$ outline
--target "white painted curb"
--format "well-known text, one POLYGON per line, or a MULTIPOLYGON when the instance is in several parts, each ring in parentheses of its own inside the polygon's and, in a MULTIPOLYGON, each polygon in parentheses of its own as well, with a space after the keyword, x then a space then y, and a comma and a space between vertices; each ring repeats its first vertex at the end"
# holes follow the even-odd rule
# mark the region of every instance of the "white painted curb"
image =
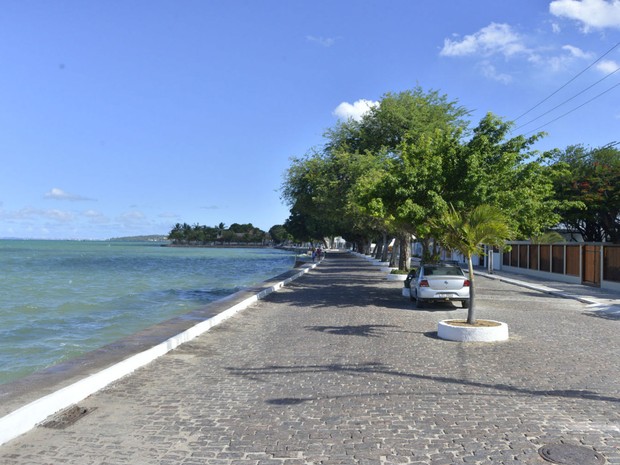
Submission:
POLYGON ((181 333, 151 348, 130 357, 101 371, 23 406, 0 419, 0 446, 33 428, 51 415, 76 403, 161 356, 200 335, 270 294, 280 289, 292 281, 300 277, 319 264, 315 263, 301 270, 294 275, 265 289, 207 320, 201 322, 181 333))
POLYGON ((487 320, 499 323, 499 326, 487 327, 472 327, 454 326, 449 324, 450 319, 438 322, 438 337, 442 339, 461 342, 492 342, 508 340, 509 336, 508 328, 507 324, 493 320, 487 320))

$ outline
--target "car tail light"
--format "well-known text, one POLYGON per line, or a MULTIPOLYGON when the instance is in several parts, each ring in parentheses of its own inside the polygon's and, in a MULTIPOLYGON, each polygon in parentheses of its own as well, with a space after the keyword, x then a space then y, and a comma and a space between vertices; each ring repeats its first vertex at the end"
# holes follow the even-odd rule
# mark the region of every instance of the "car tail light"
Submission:
POLYGON ((467 279, 465 279, 463 285, 463 287, 469 287, 470 285, 470 281, 467 279))
POLYGON ((425 280, 421 280, 419 284, 420 287, 429 287, 429 285, 428 281, 424 279, 425 280))

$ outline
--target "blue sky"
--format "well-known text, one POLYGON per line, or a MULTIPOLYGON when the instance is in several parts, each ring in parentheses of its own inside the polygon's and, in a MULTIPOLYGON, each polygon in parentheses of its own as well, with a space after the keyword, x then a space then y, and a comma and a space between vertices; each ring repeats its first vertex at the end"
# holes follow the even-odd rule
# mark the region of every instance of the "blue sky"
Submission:
POLYGON ((620 64, 620 0, 475 0, 392 1, 388 0, 191 0, 63 1, 3 0, 0 15, 0 237, 101 239, 120 236, 167 233, 176 222, 207 224, 251 223, 265 230, 286 220, 288 213, 278 191, 291 156, 300 156, 323 142, 322 134, 340 118, 355 117, 384 94, 420 87, 438 90, 471 110, 472 126, 488 111, 511 120, 532 108, 603 55, 612 50, 570 84, 516 122, 520 125, 550 112, 515 132, 521 134, 541 127, 550 134, 535 147, 540 150, 580 143, 593 147, 620 140, 620 85, 620 72, 611 74, 620 64), (549 124, 544 124, 585 103, 581 108, 549 124), (607 78, 580 95, 576 95, 608 74, 607 78))

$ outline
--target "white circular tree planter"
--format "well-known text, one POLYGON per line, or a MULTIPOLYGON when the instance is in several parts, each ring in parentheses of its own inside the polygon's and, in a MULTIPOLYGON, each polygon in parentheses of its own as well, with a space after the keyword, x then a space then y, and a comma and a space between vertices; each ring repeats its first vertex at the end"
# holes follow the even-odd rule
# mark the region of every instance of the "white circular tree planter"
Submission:
POLYGON ((508 340, 509 336, 508 328, 507 324, 493 320, 478 320, 480 323, 484 322, 488 325, 482 326, 464 326, 450 323, 462 323, 462 320, 444 320, 439 322, 438 327, 438 337, 447 340, 463 342, 491 342, 508 340))
POLYGON ((407 274, 393 274, 389 273, 391 274, 387 274, 387 278, 385 278, 389 281, 405 281, 407 277, 407 274))

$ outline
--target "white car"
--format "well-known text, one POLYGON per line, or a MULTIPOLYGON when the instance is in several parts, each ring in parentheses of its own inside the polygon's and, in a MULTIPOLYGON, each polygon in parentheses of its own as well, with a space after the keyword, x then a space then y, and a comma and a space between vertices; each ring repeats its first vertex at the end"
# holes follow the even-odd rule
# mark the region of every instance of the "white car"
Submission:
POLYGON ((424 302, 445 301, 460 301, 463 308, 468 307, 470 295, 470 281, 459 266, 448 264, 426 264, 417 269, 413 277, 410 282, 410 299, 416 302, 416 307, 422 309, 424 302))

